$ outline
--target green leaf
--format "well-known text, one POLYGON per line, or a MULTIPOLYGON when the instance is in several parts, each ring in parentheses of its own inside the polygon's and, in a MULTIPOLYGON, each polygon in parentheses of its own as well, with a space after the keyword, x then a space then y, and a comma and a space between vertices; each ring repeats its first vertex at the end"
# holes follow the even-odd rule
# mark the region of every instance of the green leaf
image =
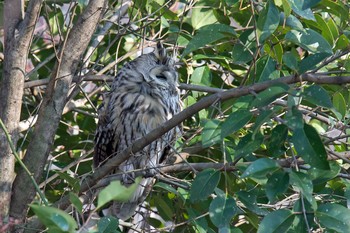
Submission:
POLYGON ((298 19, 298 18, 292 15, 289 15, 286 19, 285 25, 292 28, 292 29, 299 30, 303 30, 304 28, 302 24, 298 19))
POLYGON ((326 58, 330 56, 330 54, 328 53, 322 53, 324 52, 320 53, 312 54, 305 58, 300 61, 298 65, 299 67, 298 71, 299 73, 303 73, 309 70, 315 69, 317 64, 318 64, 326 58))
POLYGON ((268 151, 273 157, 277 157, 284 154, 285 150, 286 150, 285 146, 285 142, 287 138, 288 132, 288 127, 285 125, 278 125, 272 130, 270 139, 268 145, 267 144, 268 151))
POLYGON ((304 89, 304 90, 302 94, 303 98, 309 102, 317 106, 320 106, 328 108, 332 108, 333 106, 331 99, 326 90, 322 87, 318 85, 313 85, 304 89))
POLYGON ((220 171, 219 171, 212 169, 207 169, 203 171, 198 173, 193 181, 190 193, 190 201, 193 203, 202 200, 206 199, 210 194, 212 194, 214 190, 218 184, 221 175, 220 171))
POLYGON ((232 53, 232 58, 235 63, 240 64, 245 64, 249 62, 254 58, 253 55, 250 50, 246 46, 239 43, 236 43, 233 48, 232 53))
POLYGON ((228 118, 223 122, 221 129, 221 137, 222 139, 231 134, 237 131, 245 126, 245 124, 249 122, 252 117, 252 113, 249 110, 245 109, 240 109, 230 114, 228 118))
POLYGON ((221 123, 219 120, 213 119, 215 120, 210 120, 205 123, 203 128, 202 135, 202 143, 203 147, 208 147, 213 145, 221 141, 221 123))
POLYGON ((175 20, 177 19, 177 15, 173 12, 167 7, 161 7, 163 6, 159 4, 155 1, 150 1, 150 5, 151 5, 154 11, 159 11, 160 14, 167 19, 175 20))
POLYGON ((158 182, 152 187, 156 187, 154 188, 158 187, 167 191, 171 193, 178 194, 177 190, 170 185, 162 182, 158 182))
POLYGON ((279 72, 276 68, 277 66, 277 62, 270 56, 265 56, 257 60, 256 69, 252 69, 251 73, 250 71, 250 76, 253 80, 257 80, 257 82, 261 82, 269 80, 273 80, 279 78, 279 72))
POLYGON ((315 185, 325 183, 330 180, 334 178, 339 174, 341 170, 341 166, 335 161, 329 161, 330 169, 331 170, 326 170, 318 169, 314 167, 311 167, 308 171, 308 173, 313 181, 314 186, 315 185))
POLYGON ((287 118, 286 119, 287 121, 287 125, 290 129, 294 130, 298 130, 296 129, 302 130, 304 126, 303 115, 297 108, 298 107, 292 107, 292 110, 288 112, 287 118))
POLYGON ((260 127, 265 123, 270 121, 272 117, 275 113, 276 112, 281 108, 279 107, 275 107, 272 109, 262 109, 257 117, 254 125, 252 129, 254 136, 259 130, 260 132, 260 127))
POLYGON ((241 177, 242 178, 251 177, 256 178, 260 178, 266 176, 266 174, 271 173, 280 168, 279 164, 274 160, 266 158, 262 158, 255 161, 251 164, 249 166, 244 172, 241 177))
POLYGON ((211 24, 213 25, 209 25, 201 27, 196 34, 190 41, 184 51, 182 55, 182 57, 184 57, 193 51, 198 49, 209 44, 217 41, 226 37, 232 38, 232 37, 236 35, 236 33, 233 28, 227 25, 221 24, 211 24))
POLYGON ((291 226, 294 220, 295 216, 290 210, 286 209, 279 209, 281 210, 274 211, 265 216, 260 225, 257 232, 260 233, 276 233, 287 232, 287 231, 291 226))
POLYGON ((239 157, 243 157, 248 155, 258 149, 259 149, 264 139, 264 136, 260 133, 258 133, 254 135, 251 133, 249 133, 240 140, 235 150, 236 153, 234 155, 235 159, 238 159, 239 157))
POLYGON ((210 70, 208 66, 203 66, 195 69, 191 77, 191 82, 194 84, 198 84, 206 86, 211 86, 211 75, 210 70))
POLYGON ((257 196, 251 192, 243 191, 238 191, 236 194, 241 202, 243 203, 246 208, 256 214, 260 215, 264 215, 268 214, 268 211, 264 209, 258 207, 257 202, 257 196))
POLYGON ((335 2, 331 0, 322 0, 321 3, 320 5, 319 3, 319 8, 325 11, 338 16, 340 17, 342 22, 347 22, 349 19, 349 15, 348 11, 344 5, 340 2, 339 1, 335 2))
POLYGON ((313 184, 309 176, 306 174, 299 172, 295 172, 293 171, 289 173, 290 181, 290 183, 298 189, 308 201, 309 203, 313 203, 313 199, 312 195, 313 189, 313 184))
POLYGON ((321 34, 327 41, 330 45, 333 45, 334 41, 334 38, 332 33, 329 27, 324 18, 317 14, 315 16, 318 26, 319 29, 321 29, 321 34))
POLYGON ((136 177, 135 182, 128 187, 124 185, 119 181, 112 181, 108 186, 101 190, 99 194, 98 195, 98 204, 97 209, 99 209, 107 203, 114 200, 115 201, 125 202, 128 201, 133 194, 137 188, 142 179, 141 177, 136 177))
POLYGON ((332 49, 328 42, 318 33, 311 29, 306 28, 305 30, 292 30, 288 32, 285 36, 285 39, 309 51, 313 53, 325 53, 332 54, 332 49))
POLYGON ((174 215, 174 211, 173 206, 169 206, 172 204, 168 202, 170 201, 169 200, 165 201, 165 200, 161 198, 157 198, 156 202, 155 200, 155 205, 157 209, 158 210, 160 215, 163 219, 163 220, 167 221, 171 221, 172 220, 174 215))
POLYGON ((219 228, 221 228, 225 226, 229 226, 231 220, 236 213, 237 212, 237 208, 235 200, 231 197, 224 195, 218 195, 217 197, 213 199, 209 207, 209 214, 210 218, 214 225, 218 227, 219 228))
POLYGON ((77 178, 71 177, 69 174, 60 172, 58 171, 56 171, 61 179, 63 179, 72 187, 75 192, 78 192, 80 190, 80 186, 79 179, 77 178))
POLYGON ((323 144, 316 130, 311 126, 305 123, 303 128, 298 128, 293 131, 292 141, 294 145, 294 147, 300 157, 301 156, 305 162, 317 168, 326 170, 329 169, 329 164, 327 158, 327 154, 323 144))
POLYGON ((56 233, 66 232, 73 233, 78 226, 74 219, 68 214, 65 212, 59 209, 51 207, 35 205, 36 204, 31 204, 29 205, 33 211, 39 219, 49 230, 49 232, 58 232, 56 233))
POLYGON ((337 232, 349 232, 350 226, 350 210, 347 208, 338 204, 326 203, 328 204, 323 204, 319 206, 316 212, 316 216, 319 220, 318 222, 323 226, 329 229, 333 230, 337 232))
POLYGON ((278 98, 287 93, 289 89, 289 86, 281 83, 282 84, 277 84, 268 88, 265 90, 259 93, 258 94, 251 104, 252 107, 262 107, 267 105, 274 101, 278 98))
POLYGON ((97 224, 98 232, 99 233, 118 233, 121 232, 117 230, 118 228, 118 221, 115 217, 109 216, 105 216, 107 217, 102 217, 97 224))
POLYGON ((70 201, 79 213, 82 214, 82 211, 83 205, 81 201, 78 196, 74 193, 73 192, 69 192, 69 197, 70 201))
POLYGON ((346 114, 347 108, 346 102, 344 97, 343 96, 340 92, 336 92, 333 96, 333 105, 336 111, 337 111, 341 114, 342 118, 344 118, 346 114))
POLYGON ((274 173, 269 177, 265 187, 265 191, 268 198, 271 203, 272 203, 276 200, 278 195, 281 194, 282 194, 288 189, 289 183, 289 174, 282 170, 279 170, 274 173))
POLYGON ((283 54, 283 58, 282 59, 285 65, 291 69, 295 71, 299 70, 298 69, 298 61, 296 55, 291 52, 287 52, 283 54))
POLYGON ((201 6, 200 4, 196 4, 196 5, 192 10, 192 14, 191 19, 192 27, 196 30, 202 27, 213 24, 217 22, 217 20, 213 11, 213 9, 209 8, 208 8, 205 6, 201 6))
POLYGON ((279 24, 279 12, 277 8, 274 4, 273 1, 269 1, 264 10, 260 12, 257 24, 257 30, 259 38, 259 42, 262 44, 268 37, 272 35, 277 28, 279 24))
POLYGON ((312 11, 305 3, 309 2, 308 1, 298 0, 288 0, 290 3, 294 12, 301 17, 305 19, 311 20, 315 21, 315 18, 312 11))
POLYGON ((289 4, 288 0, 281 0, 278 5, 277 5, 277 1, 274 1, 276 2, 274 3, 278 6, 283 8, 283 12, 287 18, 290 15, 292 10, 291 7, 290 2, 289 4))
POLYGON ((235 43, 235 44, 232 51, 232 58, 235 63, 240 64, 245 64, 252 60, 254 58, 254 54, 256 51, 256 43, 255 32, 252 30, 245 30, 239 37, 239 42, 235 43))

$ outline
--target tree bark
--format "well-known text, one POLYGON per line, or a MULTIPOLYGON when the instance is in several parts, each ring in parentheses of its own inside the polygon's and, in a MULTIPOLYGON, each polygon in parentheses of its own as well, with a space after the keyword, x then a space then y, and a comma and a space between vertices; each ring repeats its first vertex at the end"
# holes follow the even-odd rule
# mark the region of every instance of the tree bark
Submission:
MULTIPOLYGON (((46 162, 50 152, 51 146, 53 145, 55 133, 58 127, 63 110, 66 103, 68 94, 72 79, 76 72, 80 60, 92 36, 99 21, 106 2, 105 0, 90 1, 88 5, 80 16, 71 30, 68 34, 66 40, 61 47, 56 65, 52 74, 40 109, 38 115, 38 119, 34 129, 33 136, 29 143, 25 156, 23 160, 27 167, 33 174, 36 181, 40 180, 46 162)), ((35 189, 28 176, 23 169, 20 169, 13 185, 13 191, 10 209, 10 216, 23 221, 27 215, 28 205, 32 201, 35 195, 35 189)))
MULTIPOLYGON (((8 0, 4 2, 4 41, 5 45, 4 50, 4 61, 3 76, 0 83, 0 117, 8 131, 15 146, 17 142, 19 133, 18 128, 20 117, 24 82, 25 70, 29 46, 30 46, 35 24, 41 5, 41 0, 32 0, 28 5, 28 12, 23 20, 23 0, 8 0)), ((9 143, 6 138, 4 132, 0 129, 0 207, 0 218, 8 215, 10 204, 12 183, 15 176, 14 168, 15 158, 10 149, 9 143)))

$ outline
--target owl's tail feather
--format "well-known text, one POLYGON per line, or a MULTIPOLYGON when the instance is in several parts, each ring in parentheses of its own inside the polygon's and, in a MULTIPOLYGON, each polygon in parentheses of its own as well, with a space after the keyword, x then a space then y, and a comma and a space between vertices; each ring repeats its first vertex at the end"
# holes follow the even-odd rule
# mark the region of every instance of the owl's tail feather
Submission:
POLYGON ((109 209, 111 214, 119 218, 119 219, 126 220, 133 216, 138 206, 143 203, 151 190, 154 183, 154 178, 143 178, 137 188, 128 202, 113 202, 112 206, 109 209))

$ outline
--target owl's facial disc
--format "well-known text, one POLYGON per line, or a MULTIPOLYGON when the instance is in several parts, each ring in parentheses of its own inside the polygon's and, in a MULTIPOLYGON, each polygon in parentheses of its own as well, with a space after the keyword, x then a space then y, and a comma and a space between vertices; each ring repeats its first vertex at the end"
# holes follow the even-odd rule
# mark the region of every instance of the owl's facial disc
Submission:
POLYGON ((149 81, 146 79, 150 84, 154 84, 166 88, 170 86, 176 85, 177 81, 177 74, 175 70, 169 69, 169 67, 165 66, 160 66, 152 69, 149 73, 149 81))

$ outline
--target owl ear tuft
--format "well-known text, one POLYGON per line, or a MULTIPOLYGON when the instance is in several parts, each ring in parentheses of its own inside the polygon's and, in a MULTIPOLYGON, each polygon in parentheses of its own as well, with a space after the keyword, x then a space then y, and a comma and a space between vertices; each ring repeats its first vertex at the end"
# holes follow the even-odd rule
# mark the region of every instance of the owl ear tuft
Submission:
POLYGON ((154 53, 157 58, 162 64, 166 64, 168 60, 167 54, 166 53, 166 49, 164 48, 162 43, 161 42, 157 42, 157 45, 155 49, 154 53))

